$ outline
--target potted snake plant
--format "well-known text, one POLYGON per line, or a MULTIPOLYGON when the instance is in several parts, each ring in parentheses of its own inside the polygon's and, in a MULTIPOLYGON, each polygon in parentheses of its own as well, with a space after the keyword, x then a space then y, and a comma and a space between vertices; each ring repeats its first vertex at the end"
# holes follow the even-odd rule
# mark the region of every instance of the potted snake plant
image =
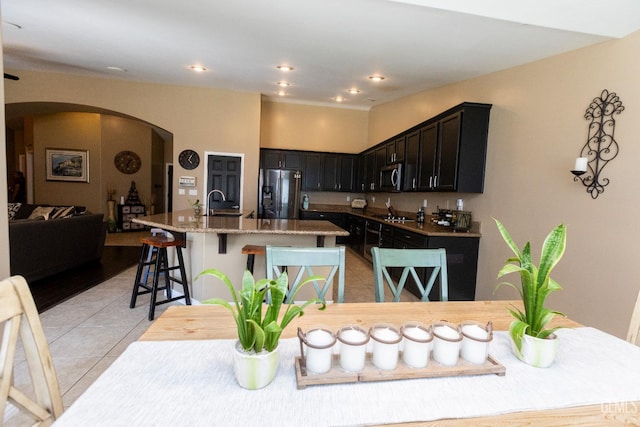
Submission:
POLYGON ((495 220, 501 236, 516 256, 509 258, 498 274, 498 278, 511 273, 519 273, 521 282, 520 287, 508 282, 499 283, 496 289, 503 285, 510 286, 518 291, 523 301, 524 311, 514 307, 509 310, 514 319, 509 329, 514 354, 521 360, 533 366, 542 367, 549 367, 555 359, 558 343, 557 336, 554 332, 559 328, 550 328, 546 327, 555 315, 564 315, 559 312, 545 307, 546 297, 551 293, 562 289, 560 285, 550 277, 551 272, 563 256, 566 245, 566 227, 561 224, 554 228, 547 236, 544 242, 538 267, 533 263, 531 255, 531 246, 528 241, 521 251, 517 246, 504 226, 499 221, 495 220))
MULTIPOLYGON (((281 334, 293 319, 304 314, 304 309, 311 304, 319 304, 319 310, 324 310, 326 306, 325 301, 318 299, 311 299, 298 306, 292 303, 284 304, 288 288, 288 277, 285 271, 276 280, 262 279, 256 281, 248 269, 244 272, 241 291, 237 292, 230 280, 224 273, 215 269, 206 269, 195 278, 202 276, 212 276, 222 281, 230 291, 233 299, 233 305, 224 299, 214 298, 203 301, 203 303, 219 305, 229 310, 234 318, 237 329, 238 339, 234 347, 234 373, 240 386, 247 389, 259 389, 268 385, 275 376, 279 364, 278 345, 281 334), (281 308, 286 305, 285 313, 280 317, 281 308)), ((312 276, 304 280, 291 296, 290 301, 294 300, 295 295, 304 284, 317 280, 323 280, 321 276, 312 276)))

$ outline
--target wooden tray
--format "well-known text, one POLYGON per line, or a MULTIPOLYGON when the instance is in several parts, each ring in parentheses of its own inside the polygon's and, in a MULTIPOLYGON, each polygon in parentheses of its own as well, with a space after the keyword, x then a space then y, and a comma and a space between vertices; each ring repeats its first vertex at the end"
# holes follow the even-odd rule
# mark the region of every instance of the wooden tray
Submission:
POLYGON ((455 366, 443 366, 431 358, 425 368, 415 368, 407 366, 403 361, 400 352, 397 368, 393 370, 382 370, 374 366, 371 360, 371 354, 367 354, 364 369, 360 372, 349 372, 342 369, 339 362, 339 355, 333 355, 332 367, 330 371, 323 374, 307 373, 303 375, 300 364, 300 356, 296 357, 295 362, 297 389, 303 389, 310 385, 316 385, 397 380, 424 378, 431 378, 455 376, 467 376, 493 374, 504 376, 506 372, 506 368, 490 356, 483 365, 472 364, 461 358, 455 366))

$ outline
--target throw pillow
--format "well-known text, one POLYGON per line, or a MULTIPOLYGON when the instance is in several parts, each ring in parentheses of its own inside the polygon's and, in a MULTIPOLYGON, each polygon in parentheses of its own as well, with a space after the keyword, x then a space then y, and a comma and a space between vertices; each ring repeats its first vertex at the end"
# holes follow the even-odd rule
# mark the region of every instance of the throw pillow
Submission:
POLYGON ((15 218, 16 214, 20 208, 22 204, 23 203, 8 203, 8 220, 11 221, 15 218))
POLYGON ((37 206, 30 215, 28 219, 35 219, 41 216, 42 217, 46 220, 48 220, 51 213, 55 208, 53 207, 49 207, 37 206))
POLYGON ((72 216, 75 210, 75 206, 71 206, 69 207, 57 207, 50 213, 49 218, 50 219, 65 218, 72 216))

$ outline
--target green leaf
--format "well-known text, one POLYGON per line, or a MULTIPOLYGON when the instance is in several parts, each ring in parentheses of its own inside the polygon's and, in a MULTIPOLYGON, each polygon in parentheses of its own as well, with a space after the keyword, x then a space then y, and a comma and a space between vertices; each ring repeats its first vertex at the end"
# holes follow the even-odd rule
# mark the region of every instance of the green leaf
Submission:
POLYGON ((510 329, 512 337, 520 350, 522 334, 526 334, 539 337, 541 335, 548 336, 549 332, 545 328, 555 315, 561 313, 545 308, 545 301, 549 294, 562 289, 560 285, 550 277, 551 272, 563 256, 566 246, 566 228, 562 224, 553 229, 546 237, 542 248, 539 268, 534 264, 531 254, 531 244, 527 242, 521 252, 504 226, 494 218, 500 233, 507 245, 516 256, 508 259, 506 264, 498 271, 498 278, 511 273, 518 272, 521 280, 520 288, 508 282, 501 282, 496 285, 496 290, 504 284, 519 291, 523 303, 524 311, 508 309, 515 320, 510 329))

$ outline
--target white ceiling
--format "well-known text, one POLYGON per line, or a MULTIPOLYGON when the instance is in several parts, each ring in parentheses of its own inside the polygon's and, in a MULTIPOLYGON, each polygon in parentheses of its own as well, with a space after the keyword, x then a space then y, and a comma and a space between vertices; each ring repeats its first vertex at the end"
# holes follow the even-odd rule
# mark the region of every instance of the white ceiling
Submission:
POLYGON ((258 92, 278 99, 276 81, 285 80, 291 83, 283 100, 313 104, 335 103, 332 99, 339 95, 347 100, 340 105, 353 108, 366 108, 423 90, 463 80, 629 34, 640 28, 640 0, 261 0, 2 0, 4 67, 19 76, 19 70, 50 71, 128 80, 258 92), (289 64, 296 69, 285 74, 275 69, 278 64, 289 64), (209 71, 197 74, 188 68, 194 64, 204 65, 209 71), (382 82, 372 83, 367 77, 379 73, 387 78, 382 82), (345 91, 357 87, 362 92, 353 96, 345 91), (120 67, 127 71, 112 71, 106 67, 120 67))

